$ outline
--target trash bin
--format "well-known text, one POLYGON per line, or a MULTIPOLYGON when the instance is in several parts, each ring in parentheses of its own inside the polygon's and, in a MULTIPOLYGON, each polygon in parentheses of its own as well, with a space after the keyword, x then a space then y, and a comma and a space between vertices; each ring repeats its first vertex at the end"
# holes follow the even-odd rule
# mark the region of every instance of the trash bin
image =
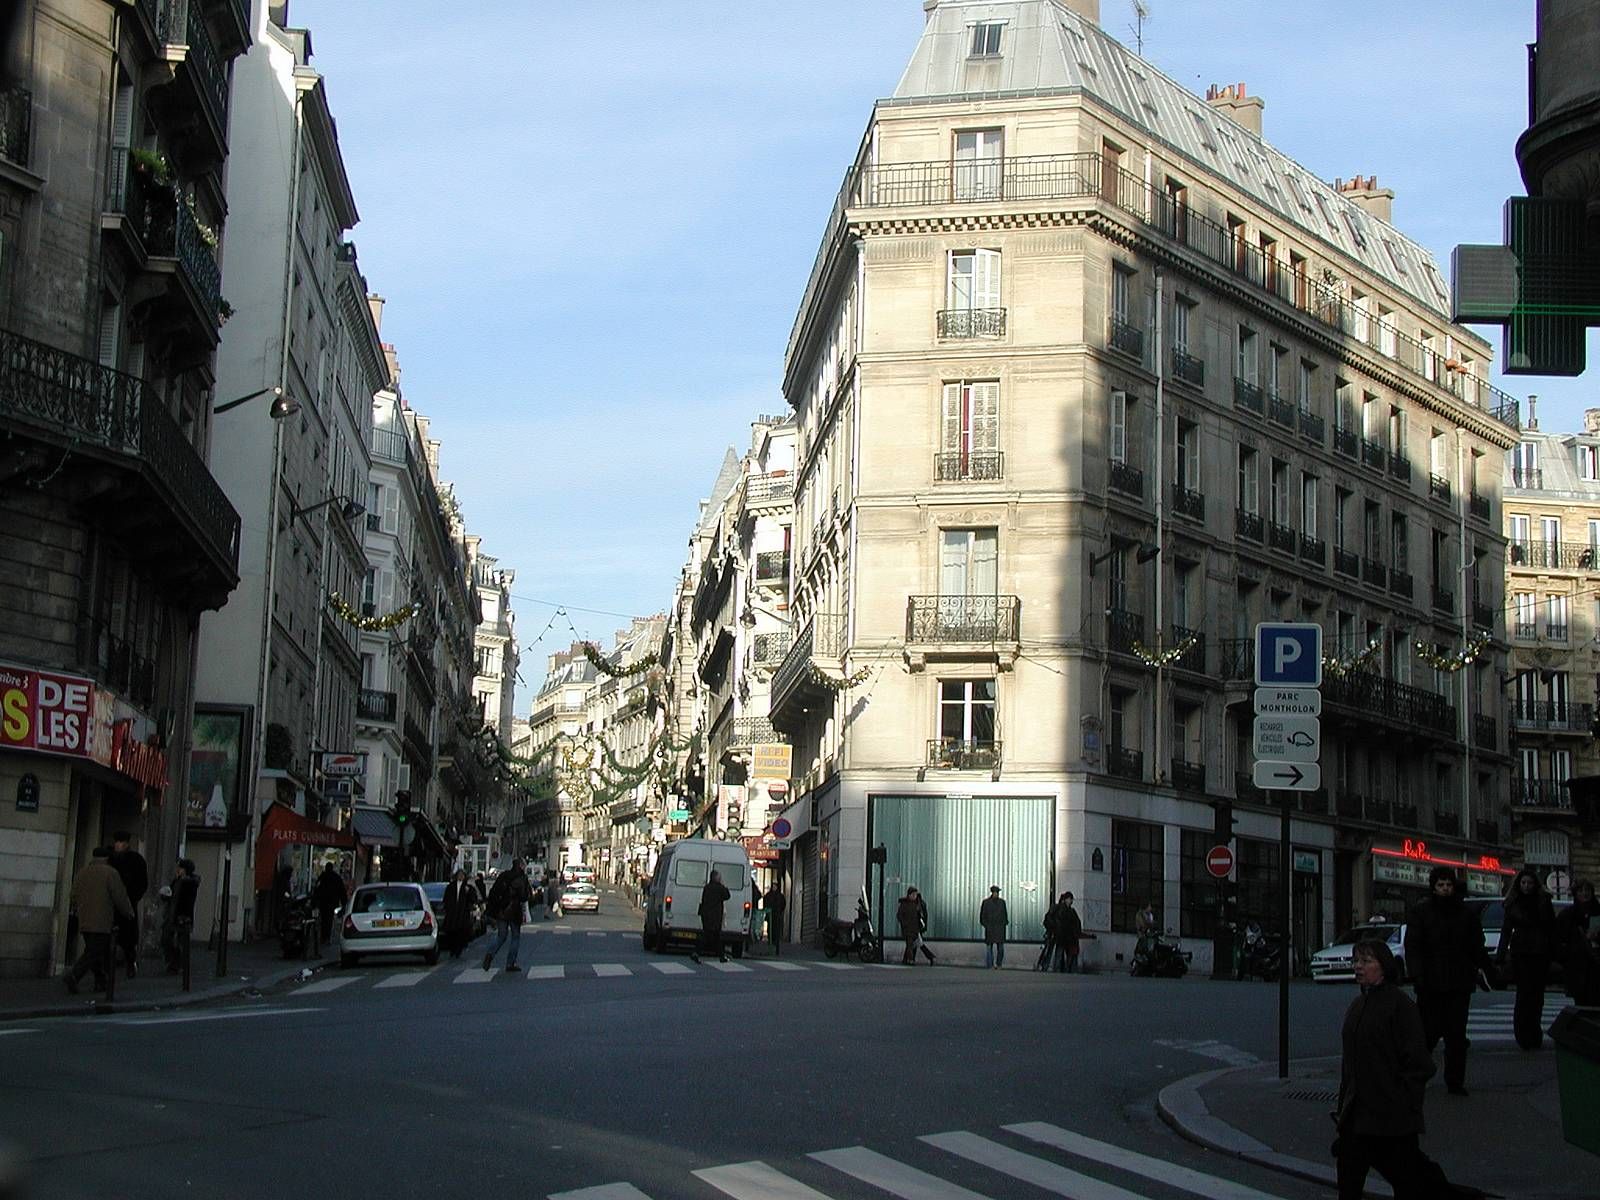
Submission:
POLYGON ((1578 1008, 1570 1005, 1558 1015, 1550 1031, 1556 1048, 1558 1087, 1561 1105, 1563 1134, 1566 1142, 1600 1156, 1600 1008, 1578 1008))

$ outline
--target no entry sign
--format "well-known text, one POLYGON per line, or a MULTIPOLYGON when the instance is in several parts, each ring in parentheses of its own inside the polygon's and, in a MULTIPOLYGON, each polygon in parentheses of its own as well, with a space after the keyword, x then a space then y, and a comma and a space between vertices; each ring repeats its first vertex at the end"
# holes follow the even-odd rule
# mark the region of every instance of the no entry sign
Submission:
POLYGON ((1206 857, 1206 866, 1209 873, 1219 879, 1226 878, 1232 870, 1234 863, 1233 853, 1227 845, 1216 845, 1209 850, 1206 857))

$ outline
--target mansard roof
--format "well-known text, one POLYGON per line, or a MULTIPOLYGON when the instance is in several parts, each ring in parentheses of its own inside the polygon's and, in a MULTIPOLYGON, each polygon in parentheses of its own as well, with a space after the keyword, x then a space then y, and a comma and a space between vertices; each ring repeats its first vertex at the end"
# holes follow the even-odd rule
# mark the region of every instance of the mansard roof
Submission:
POLYGON ((1083 92, 1171 149, 1223 178, 1314 240, 1331 245, 1441 316, 1449 312, 1448 288, 1430 252, 1365 210, 1256 134, 1219 111, 1106 34, 1098 25, 1051 0, 938 0, 894 95, 879 105, 988 100, 1083 92), (1003 23, 999 56, 971 56, 974 24, 1003 23))

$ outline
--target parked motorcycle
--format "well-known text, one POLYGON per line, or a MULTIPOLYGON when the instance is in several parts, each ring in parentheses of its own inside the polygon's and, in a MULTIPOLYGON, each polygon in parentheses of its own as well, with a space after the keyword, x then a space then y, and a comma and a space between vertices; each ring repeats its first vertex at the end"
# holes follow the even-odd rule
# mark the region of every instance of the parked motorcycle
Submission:
POLYGON ((822 928, 823 951, 829 959, 841 955, 856 954, 862 963, 882 961, 882 944, 872 925, 869 909, 864 899, 858 899, 856 918, 852 921, 828 917, 822 928))
POLYGON ((297 897, 285 892, 277 930, 283 957, 305 959, 309 955, 318 930, 318 916, 309 893, 297 897))
POLYGON ((1141 938, 1135 948, 1130 969, 1131 975, 1148 977, 1181 978, 1187 972, 1192 953, 1181 949, 1181 944, 1176 937, 1150 934, 1141 938))
POLYGON ((1257 978, 1269 982, 1279 979, 1283 952, 1283 937, 1279 934, 1265 932, 1253 921, 1244 931, 1235 974, 1236 981, 1257 978))

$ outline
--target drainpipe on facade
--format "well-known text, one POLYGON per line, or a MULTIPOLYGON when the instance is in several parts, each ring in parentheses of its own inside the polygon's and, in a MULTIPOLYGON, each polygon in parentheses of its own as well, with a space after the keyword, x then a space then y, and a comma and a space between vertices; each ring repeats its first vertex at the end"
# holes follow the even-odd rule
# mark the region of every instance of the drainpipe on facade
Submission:
POLYGON ((1157 452, 1154 470, 1156 537, 1157 554, 1154 560, 1155 589, 1154 594, 1155 637, 1153 643, 1157 650, 1152 723, 1153 780, 1159 783, 1166 779, 1160 745, 1163 713, 1162 698, 1164 676, 1163 655, 1164 637, 1162 584, 1165 567, 1164 552, 1164 465, 1165 449, 1164 416, 1163 311, 1164 279, 1160 266, 1155 269, 1155 316, 1154 325, 1156 438, 1157 452))
MULTIPOLYGON (((1460 596, 1459 634, 1464 651, 1470 633, 1469 607, 1472 602, 1469 586, 1472 580, 1470 564, 1467 519, 1468 498, 1466 485, 1466 449, 1463 429, 1458 425, 1456 431, 1457 455, 1457 492, 1455 499, 1460 558, 1460 596)), ((1461 677, 1459 726, 1464 753, 1461 786, 1462 835, 1464 840, 1475 837, 1474 813, 1472 809, 1472 722, 1469 710, 1468 666, 1464 666, 1456 673, 1461 677)))

